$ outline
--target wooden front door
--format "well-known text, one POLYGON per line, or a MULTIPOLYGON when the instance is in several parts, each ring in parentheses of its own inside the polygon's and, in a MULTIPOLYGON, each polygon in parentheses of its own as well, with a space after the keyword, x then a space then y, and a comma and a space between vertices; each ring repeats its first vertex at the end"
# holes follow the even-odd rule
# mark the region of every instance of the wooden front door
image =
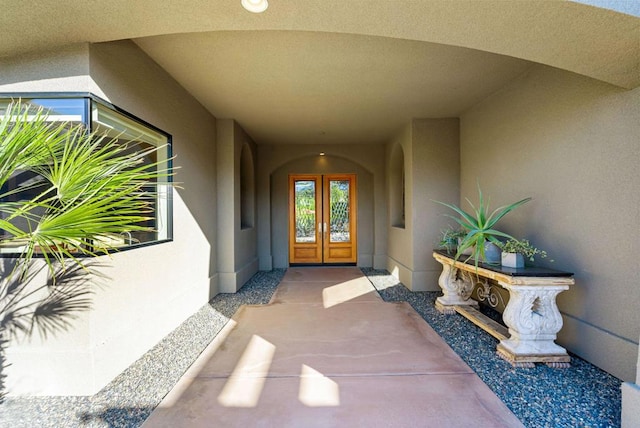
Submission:
POLYGON ((356 174, 335 174, 331 175, 290 175, 289 181, 289 264, 314 264, 353 263, 357 262, 356 183, 356 174))

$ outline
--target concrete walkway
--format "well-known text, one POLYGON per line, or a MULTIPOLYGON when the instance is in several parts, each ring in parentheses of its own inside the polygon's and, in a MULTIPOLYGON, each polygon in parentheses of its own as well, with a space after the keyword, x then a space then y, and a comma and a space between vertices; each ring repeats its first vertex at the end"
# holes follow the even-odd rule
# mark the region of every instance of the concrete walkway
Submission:
POLYGON ((144 427, 422 427, 521 427, 521 423, 479 378, 420 317, 407 303, 384 303, 366 277, 356 268, 289 268, 268 306, 242 306, 231 320, 145 422, 144 427))

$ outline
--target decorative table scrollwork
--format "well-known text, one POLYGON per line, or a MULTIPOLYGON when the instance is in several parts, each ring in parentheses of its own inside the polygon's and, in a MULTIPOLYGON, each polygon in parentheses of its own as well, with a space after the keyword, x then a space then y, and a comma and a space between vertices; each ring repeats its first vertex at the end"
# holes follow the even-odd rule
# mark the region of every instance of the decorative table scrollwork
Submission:
MULTIPOLYGON (((476 286, 475 290, 477 301, 485 303, 490 307, 503 312, 507 302, 505 300, 503 296, 497 289, 499 286, 492 283, 486 278, 480 278, 480 281, 476 282, 476 286)), ((468 273, 466 274, 470 275, 472 274, 468 273)))

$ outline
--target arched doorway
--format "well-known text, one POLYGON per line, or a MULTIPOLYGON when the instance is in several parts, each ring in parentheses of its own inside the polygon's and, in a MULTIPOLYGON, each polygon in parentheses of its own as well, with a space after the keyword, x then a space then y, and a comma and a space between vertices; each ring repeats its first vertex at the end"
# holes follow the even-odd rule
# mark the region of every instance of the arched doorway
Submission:
MULTIPOLYGON (((269 200, 269 222, 265 224, 262 230, 267 231, 270 238, 270 250, 274 268, 285 268, 290 266, 289 245, 290 223, 289 214, 289 181, 291 175, 317 175, 324 176, 354 174, 356 178, 354 193, 358 211, 354 213, 357 230, 350 232, 355 240, 355 263, 359 266, 373 266, 373 257, 375 250, 375 238, 376 212, 374 208, 376 201, 374 197, 374 174, 364 166, 345 157, 327 154, 326 156, 310 155, 302 156, 280 165, 269 174, 268 190, 269 200)), ((385 209, 382 200, 380 209, 385 209)))

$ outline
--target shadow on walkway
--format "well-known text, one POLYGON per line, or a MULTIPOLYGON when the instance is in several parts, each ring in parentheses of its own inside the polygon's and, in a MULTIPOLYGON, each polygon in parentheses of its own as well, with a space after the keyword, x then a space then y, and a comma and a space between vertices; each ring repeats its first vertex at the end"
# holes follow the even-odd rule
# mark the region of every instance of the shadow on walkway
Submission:
POLYGON ((268 306, 242 306, 146 421, 143 427, 252 426, 323 426, 381 426, 514 427, 522 425, 500 400, 407 303, 385 303, 358 268, 291 268, 287 272, 268 306))

